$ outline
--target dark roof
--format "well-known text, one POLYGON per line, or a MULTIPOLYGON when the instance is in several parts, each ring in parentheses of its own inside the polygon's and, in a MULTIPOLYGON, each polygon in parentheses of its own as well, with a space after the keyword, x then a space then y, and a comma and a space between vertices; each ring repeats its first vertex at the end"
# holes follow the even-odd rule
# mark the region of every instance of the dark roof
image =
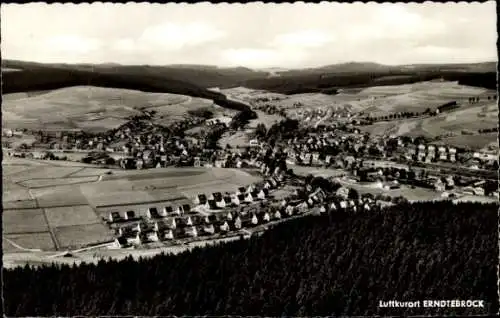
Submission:
POLYGON ((208 205, 209 203, 210 208, 214 209, 217 208, 216 201, 214 200, 208 200, 208 205))
POLYGON ((184 204, 182 205, 184 212, 185 212, 187 213, 191 211, 191 208, 189 204, 184 204))
POLYGON ((245 195, 241 193, 242 194, 238 194, 238 199, 241 201, 245 199, 245 195))
POLYGON ((201 204, 205 204, 207 202, 207 198, 205 194, 199 194, 198 197, 198 199, 201 204))
POLYGON ((229 197, 225 196, 224 199, 224 200, 226 204, 230 204, 232 202, 231 197, 229 197))
POLYGON ((239 187, 238 190, 239 192, 244 193, 246 191, 245 187, 239 187))
POLYGON ((172 206, 165 206, 165 209, 167 213, 172 213, 173 211, 173 210, 172 206))
POLYGON ((217 202, 218 202, 222 201, 223 197, 221 192, 217 192, 213 193, 214 200, 217 202))

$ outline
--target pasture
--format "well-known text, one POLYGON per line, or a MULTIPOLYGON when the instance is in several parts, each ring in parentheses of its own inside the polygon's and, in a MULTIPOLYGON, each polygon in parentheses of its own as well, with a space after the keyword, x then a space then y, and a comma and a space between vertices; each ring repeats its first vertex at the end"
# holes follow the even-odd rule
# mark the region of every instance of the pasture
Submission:
POLYGON ((3 234, 14 234, 36 232, 43 232, 48 231, 48 226, 45 220, 44 211, 41 209, 21 209, 17 210, 4 210, 2 214, 3 228, 3 234))
POLYGON ((55 247, 54 243, 49 232, 41 232, 35 234, 37 235, 27 233, 27 234, 3 234, 4 238, 2 243, 4 258, 6 254, 26 251, 23 249, 34 249, 49 250, 53 250, 55 247), (11 244, 12 241, 16 245, 11 244))
POLYGON ((61 242, 61 248, 76 248, 87 245, 92 244, 96 244, 105 242, 113 240, 114 236, 112 231, 103 224, 97 223, 98 224, 80 225, 75 225, 59 227, 55 228, 55 234, 59 242, 61 242), (91 242, 88 238, 92 238, 91 242))
POLYGON ((18 93, 4 95, 2 107, 3 123, 5 127, 39 129, 57 128, 72 129, 76 128, 89 131, 98 132, 115 128, 124 123, 128 117, 141 114, 143 109, 154 110, 166 120, 170 118, 178 119, 185 117, 186 111, 193 109, 210 106, 213 101, 200 98, 193 98, 183 95, 160 93, 148 93, 134 90, 107 88, 87 86, 75 86, 36 94, 18 93))
POLYGON ((4 187, 3 205, 5 209, 3 215, 4 235, 14 237, 22 248, 4 244, 7 251, 20 251, 24 248, 54 249, 56 245, 62 248, 73 248, 111 240, 113 235, 101 220, 112 211, 134 210, 139 215, 145 215, 147 208, 154 206, 161 208, 168 205, 175 207, 181 204, 191 204, 198 193, 205 193, 235 191, 238 187, 258 182, 260 178, 238 170, 214 168, 210 169, 198 168, 167 168, 147 170, 115 170, 112 175, 105 175, 100 182, 98 176, 109 170, 77 165, 53 166, 52 162, 28 160, 17 158, 9 158, 9 164, 3 165, 4 171, 9 171, 9 167, 15 167, 15 173, 3 175, 4 187), (49 229, 53 229, 57 243, 50 241, 49 229), (25 165, 25 170, 19 169, 20 165, 25 165), (40 237, 39 245, 36 241, 40 237))

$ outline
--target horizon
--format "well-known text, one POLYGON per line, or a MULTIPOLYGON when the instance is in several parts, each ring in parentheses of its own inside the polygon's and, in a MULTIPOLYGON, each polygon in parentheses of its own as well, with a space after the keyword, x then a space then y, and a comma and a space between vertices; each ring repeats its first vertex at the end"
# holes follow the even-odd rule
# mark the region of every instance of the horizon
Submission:
POLYGON ((282 67, 278 66, 260 67, 249 67, 241 65, 228 66, 209 64, 182 64, 178 63, 174 64, 128 64, 112 62, 84 63, 47 63, 30 60, 2 59, 2 64, 5 62, 11 62, 30 63, 50 65, 105 65, 128 66, 159 67, 173 67, 177 66, 182 67, 197 67, 195 66, 214 68, 245 68, 256 71, 263 70, 263 71, 271 69, 293 70, 316 69, 332 66, 352 64, 374 64, 389 67, 403 67, 425 65, 471 65, 493 63, 498 63, 498 60, 487 60, 475 62, 461 62, 439 63, 420 63, 398 64, 386 64, 369 61, 352 61, 337 63, 333 63, 311 67, 282 67))
POLYGON ((252 3, 243 5, 225 4, 213 5, 208 3, 159 5, 144 3, 129 3, 125 5, 94 3, 85 5, 32 3, 21 6, 9 4, 1 6, 2 57, 6 59, 31 61, 39 63, 149 65, 211 65, 219 67, 244 67, 252 69, 280 68, 289 69, 313 68, 356 61, 371 61, 382 65, 447 64, 478 63, 485 61, 497 61, 495 1, 481 3, 457 3, 391 4, 364 3, 274 4, 252 3))

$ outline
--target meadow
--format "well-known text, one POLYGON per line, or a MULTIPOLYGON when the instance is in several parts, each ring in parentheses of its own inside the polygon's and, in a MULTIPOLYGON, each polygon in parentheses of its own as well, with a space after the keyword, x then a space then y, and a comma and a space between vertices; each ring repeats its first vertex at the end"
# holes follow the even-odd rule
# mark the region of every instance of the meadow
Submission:
POLYGON ((166 168, 150 170, 115 170, 111 176, 104 173, 110 170, 76 165, 54 166, 48 161, 36 161, 17 158, 9 158, 8 163, 2 167, 8 172, 10 167, 15 167, 15 173, 3 175, 4 189, 3 204, 5 209, 3 215, 4 234, 12 236, 12 240, 22 248, 6 244, 7 251, 21 251, 26 248, 54 249, 55 247, 64 248, 74 248, 111 240, 112 235, 102 221, 102 217, 107 217, 109 212, 134 210, 139 215, 145 215, 147 208, 154 206, 161 208, 168 205, 191 204, 193 199, 200 193, 234 191, 239 187, 257 182, 261 179, 239 170, 215 168, 210 169, 198 168, 166 168), (52 228, 54 233, 54 241, 50 245, 44 238, 37 244, 38 235, 46 236, 52 228), (25 170, 19 169, 24 164, 25 170), (103 180, 98 181, 101 175, 103 180))
POLYGON ((151 93, 135 90, 86 86, 76 86, 48 91, 38 94, 19 93, 5 94, 4 102, 2 106, 3 123, 4 127, 39 129, 57 128, 72 129, 80 129, 93 132, 105 131, 119 126, 126 122, 128 117, 141 114, 143 110, 155 110, 165 120, 171 119, 175 120, 182 119, 188 110, 206 107, 213 104, 212 100, 168 93, 151 93))

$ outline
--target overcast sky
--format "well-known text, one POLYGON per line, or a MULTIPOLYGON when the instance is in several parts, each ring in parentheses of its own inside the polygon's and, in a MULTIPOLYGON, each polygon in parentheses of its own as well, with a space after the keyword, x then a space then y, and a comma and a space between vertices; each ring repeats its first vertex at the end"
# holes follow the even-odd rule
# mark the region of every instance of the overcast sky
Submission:
POLYGON ((344 4, 332 3, 310 4, 216 4, 202 3, 193 5, 181 4, 108 4, 96 3, 84 5, 61 4, 49 5, 39 3, 1 6, 2 58, 59 63, 109 63, 162 65, 169 64, 207 64, 224 66, 271 67, 309 67, 353 61, 368 61, 386 64, 441 63, 496 61, 496 18, 495 1, 485 3, 407 4, 344 4))

